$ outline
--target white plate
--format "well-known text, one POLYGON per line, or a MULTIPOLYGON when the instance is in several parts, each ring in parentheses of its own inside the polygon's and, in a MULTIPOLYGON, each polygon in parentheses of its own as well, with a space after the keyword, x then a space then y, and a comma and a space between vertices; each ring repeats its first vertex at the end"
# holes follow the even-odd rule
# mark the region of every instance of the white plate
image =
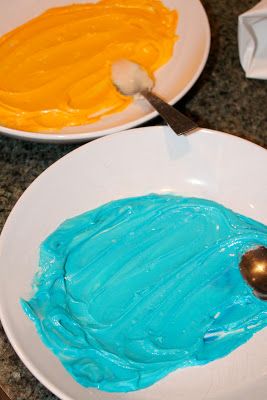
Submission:
POLYGON ((110 394, 91 389, 85 389, 77 384, 65 370, 55 356, 43 345, 36 332, 33 324, 24 314, 19 303, 19 297, 27 298, 31 293, 31 282, 38 265, 38 249, 40 242, 65 219, 114 199, 157 192, 161 193, 172 191, 182 195, 196 196, 215 200, 236 211, 267 224, 267 152, 256 145, 227 134, 202 129, 188 136, 176 136, 168 127, 148 127, 120 133, 100 139, 77 149, 60 160, 42 174, 24 193, 10 215, 2 233, 0 241, 0 263, 1 267, 0 294, 0 313, 4 328, 15 350, 29 369, 43 384, 60 398, 66 400, 197 400, 241 400, 245 399, 262 400, 266 397, 267 383, 266 379, 267 367, 267 329, 256 334, 253 339, 226 357, 204 366, 178 370, 149 388, 126 394, 110 394))
MULTIPOLYGON (((177 32, 180 37, 175 46, 174 53, 171 59, 167 64, 157 71, 156 76, 157 83, 154 91, 159 94, 171 104, 175 103, 184 96, 196 81, 203 69, 208 56, 210 45, 210 30, 207 16, 199 0, 162 0, 165 5, 171 9, 176 9, 179 14, 179 18, 177 32)), ((122 112, 105 117, 97 123, 64 129, 60 132, 51 133, 31 133, 0 126, 0 132, 10 136, 22 138, 28 140, 56 142, 73 142, 84 141, 134 127, 154 118, 158 114, 143 100, 137 100, 122 112)), ((89 2, 86 0, 23 0, 23 7, 21 7, 21 0, 11 0, 7 1, 0 1, 0 12, 1 18, 0 35, 14 28, 20 24, 36 16, 48 8, 73 3, 89 2)))

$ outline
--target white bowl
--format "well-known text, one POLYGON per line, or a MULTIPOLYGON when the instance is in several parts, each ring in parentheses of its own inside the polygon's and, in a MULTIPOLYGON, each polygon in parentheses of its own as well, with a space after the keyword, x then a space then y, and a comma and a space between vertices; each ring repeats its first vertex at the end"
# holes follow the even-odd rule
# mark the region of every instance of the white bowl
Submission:
MULTIPOLYGON (((180 37, 175 46, 174 53, 170 61, 157 71, 155 92, 161 95, 172 105, 184 96, 196 81, 204 67, 208 56, 210 44, 210 31, 207 16, 199 0, 163 0, 164 5, 179 12, 179 19, 177 31, 180 37)), ((137 126, 155 117, 157 113, 143 100, 137 100, 122 112, 108 116, 97 122, 92 124, 68 128, 52 133, 27 132, 0 126, 0 132, 6 135, 27 140, 55 142, 72 142, 85 141, 137 126)), ((90 0, 44 0, 40 1, 32 0, 10 0, 8 1, 0 1, 0 13, 1 17, 0 36, 51 7, 75 3, 90 2, 90 0)))
POLYGON ((168 127, 149 127, 119 133, 97 140, 79 148, 66 156, 45 171, 24 193, 9 216, 0 239, 0 314, 4 328, 15 350, 32 373, 49 389, 62 400, 194 400, 198 399, 213 400, 241 400, 245 399, 262 400, 266 398, 267 384, 266 378, 267 368, 267 329, 260 331, 249 341, 226 357, 201 367, 194 367, 175 371, 151 387, 132 393, 107 393, 92 389, 85 389, 73 380, 57 359, 42 343, 32 322, 25 316, 19 303, 19 298, 29 298, 31 293, 31 283, 38 264, 39 245, 63 220, 118 198, 147 194, 153 192, 163 193, 173 191, 180 195, 201 197, 217 201, 238 212, 267 224, 267 152, 263 148, 231 135, 202 129, 188 136, 176 136, 168 127))

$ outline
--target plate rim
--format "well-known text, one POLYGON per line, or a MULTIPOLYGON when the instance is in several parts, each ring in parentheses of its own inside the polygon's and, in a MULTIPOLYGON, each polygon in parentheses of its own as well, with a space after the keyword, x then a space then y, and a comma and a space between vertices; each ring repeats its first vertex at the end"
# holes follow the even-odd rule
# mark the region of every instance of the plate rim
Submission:
MULTIPOLYGON (((53 143, 67 143, 84 142, 88 141, 133 128, 137 127, 151 120, 160 114, 156 111, 152 111, 146 115, 135 120, 122 125, 92 132, 74 133, 49 133, 31 132, 10 128, 0 125, 0 134, 7 137, 19 139, 27 141, 53 143)), ((202 12, 202 16, 205 29, 205 48, 202 55, 202 59, 193 77, 187 84, 184 89, 168 102, 171 106, 176 103, 189 92, 201 75, 207 62, 211 45, 211 29, 207 13, 205 8, 200 0, 196 0, 202 12)))

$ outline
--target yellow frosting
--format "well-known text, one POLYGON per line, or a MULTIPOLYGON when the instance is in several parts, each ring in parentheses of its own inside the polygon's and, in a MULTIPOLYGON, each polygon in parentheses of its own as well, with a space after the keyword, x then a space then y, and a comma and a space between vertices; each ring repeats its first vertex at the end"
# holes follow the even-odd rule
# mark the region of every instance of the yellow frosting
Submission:
POLYGON ((92 123, 109 114, 121 111, 131 103, 132 99, 119 94, 113 86, 111 79, 111 63, 120 58, 129 59, 142 65, 151 74, 170 59, 176 39, 177 13, 168 9, 159 0, 102 0, 96 4, 86 3, 50 9, 43 14, 10 32, 0 38, 0 124, 12 128, 30 131, 54 131, 65 127, 92 123))

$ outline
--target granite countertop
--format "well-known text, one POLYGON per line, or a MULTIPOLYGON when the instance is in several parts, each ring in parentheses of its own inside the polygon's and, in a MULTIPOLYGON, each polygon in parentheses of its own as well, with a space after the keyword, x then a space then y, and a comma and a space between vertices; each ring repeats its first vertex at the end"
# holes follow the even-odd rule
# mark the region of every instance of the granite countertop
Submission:
MULTIPOLYGON (((212 38, 210 55, 206 66, 201 76, 195 85, 185 97, 179 102, 179 109, 195 120, 200 126, 228 132, 247 139, 267 148, 267 114, 266 110, 267 98, 267 81, 253 80, 247 80, 239 63, 237 41, 237 21, 238 15, 249 9, 259 1, 255 0, 205 0, 203 3, 208 15, 211 27, 212 38)), ((56 145, 25 142, 2 137, 0 139, 0 231, 13 206, 23 192, 40 173, 58 159, 79 145, 56 145)), ((18 358, 8 341, 0 323, 0 383, 13 400, 51 400, 56 398, 35 379, 18 358)), ((154 125, 162 123, 161 119, 157 118, 147 125, 154 125)))

